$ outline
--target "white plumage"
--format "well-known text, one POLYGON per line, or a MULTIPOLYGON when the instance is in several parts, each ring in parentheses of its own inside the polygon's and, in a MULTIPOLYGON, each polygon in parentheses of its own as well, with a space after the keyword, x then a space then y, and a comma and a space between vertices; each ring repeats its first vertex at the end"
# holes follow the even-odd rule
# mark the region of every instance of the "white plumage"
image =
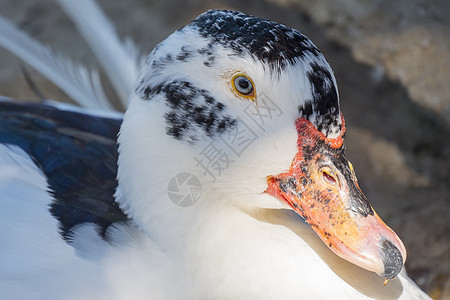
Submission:
MULTIPOLYGON (((385 286, 380 276, 349 263, 332 252, 290 206, 267 193, 268 177, 286 172, 299 151, 297 121, 302 115, 332 140, 339 138, 342 124, 337 100, 319 111, 317 97, 333 95, 336 82, 327 63, 309 40, 304 40, 300 50, 262 48, 261 51, 281 53, 280 60, 273 60, 269 54, 252 52, 253 43, 240 40, 238 44, 217 32, 206 29, 200 24, 190 25, 175 33, 157 47, 147 59, 136 82, 136 92, 132 92, 118 139, 119 146, 117 203, 130 220, 108 226, 104 238, 100 235, 96 224, 80 222, 71 229, 68 243, 58 235, 58 222, 47 210, 54 200, 46 176, 24 150, 7 142, 0 146, 0 295, 6 299, 333 299, 427 299, 426 295, 402 272, 385 286), (168 192, 168 183, 177 175, 184 172, 197 178, 201 184, 201 196, 195 204, 187 207, 175 206, 168 192), (221 151, 222 162, 228 166, 222 170, 202 168, 198 160, 212 144, 221 151), (256 92, 253 100, 234 91, 232 80, 237 73, 250 77, 256 92), (249 130, 238 148, 231 147, 229 136, 245 128, 249 130), (313 79, 317 72, 322 74, 323 86, 319 87, 313 79)), ((226 21, 230 14, 251 24, 255 18, 230 12, 217 11, 202 16, 224 15, 226 21)), ((392 239, 398 253, 403 251, 392 239)), ((287 36, 291 38, 297 33, 288 31, 287 36)))

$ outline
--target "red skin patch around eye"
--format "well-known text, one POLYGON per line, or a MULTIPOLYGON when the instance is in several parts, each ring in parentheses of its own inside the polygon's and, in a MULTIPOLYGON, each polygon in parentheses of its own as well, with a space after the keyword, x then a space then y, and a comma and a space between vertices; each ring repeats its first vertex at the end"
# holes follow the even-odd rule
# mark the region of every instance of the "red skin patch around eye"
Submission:
POLYGON ((333 138, 328 138, 321 132, 317 130, 313 124, 304 118, 296 119, 296 125, 298 136, 297 145, 298 151, 293 160, 289 169, 285 172, 268 178, 268 184, 267 193, 288 204, 306 221, 329 248, 339 256, 361 267, 379 274, 385 278, 395 277, 398 273, 389 273, 385 276, 385 268, 381 251, 382 245, 381 240, 387 241, 396 248, 402 259, 395 267, 398 272, 402 269, 400 264, 406 260, 406 251, 402 242, 392 230, 388 227, 384 223, 373 210, 360 190, 352 169, 344 154, 345 121, 341 113, 342 125, 340 136, 333 138), (334 170, 330 173, 325 170, 321 170, 324 163, 334 170))

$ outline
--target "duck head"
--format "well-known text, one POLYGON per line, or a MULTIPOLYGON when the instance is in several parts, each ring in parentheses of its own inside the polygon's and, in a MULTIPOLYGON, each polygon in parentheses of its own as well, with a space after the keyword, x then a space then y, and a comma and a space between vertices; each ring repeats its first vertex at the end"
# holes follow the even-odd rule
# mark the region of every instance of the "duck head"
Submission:
POLYGON ((352 165, 344 155, 345 123, 340 111, 336 81, 329 65, 315 45, 300 32, 274 22, 231 11, 213 10, 201 15, 187 26, 177 31, 156 47, 146 60, 124 119, 119 138, 119 189, 117 195, 119 204, 152 239, 163 244, 170 232, 179 232, 175 239, 180 240, 199 222, 206 226, 223 207, 237 205, 261 207, 288 207, 304 218, 329 248, 341 257, 361 267, 374 272, 385 278, 393 278, 400 272, 406 257, 406 251, 400 239, 377 215, 360 189, 352 165), (191 194, 192 205, 175 206, 168 193, 168 184, 175 179, 184 181, 194 177, 198 183, 196 196, 191 194))

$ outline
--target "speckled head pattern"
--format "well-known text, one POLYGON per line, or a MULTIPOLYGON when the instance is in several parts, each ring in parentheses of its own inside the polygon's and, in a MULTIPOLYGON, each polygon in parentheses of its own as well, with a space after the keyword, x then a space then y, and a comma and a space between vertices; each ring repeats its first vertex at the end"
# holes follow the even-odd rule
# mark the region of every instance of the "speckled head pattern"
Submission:
POLYGON ((166 115, 167 133, 177 139, 195 142, 200 134, 205 134, 210 137, 222 133, 236 124, 236 120, 227 113, 226 104, 208 90, 197 86, 188 79, 174 79, 164 73, 168 69, 173 70, 174 66, 186 68, 186 64, 201 64, 206 68, 214 68, 223 55, 251 58, 256 62, 260 62, 268 73, 281 74, 288 67, 302 67, 305 71, 305 80, 309 81, 308 98, 298 105, 299 117, 304 117, 313 123, 319 131, 328 136, 337 136, 341 129, 341 122, 338 95, 335 79, 331 69, 317 47, 304 35, 296 30, 275 22, 228 10, 211 10, 202 14, 186 26, 174 33, 178 39, 183 39, 183 35, 191 35, 189 40, 176 49, 170 49, 163 41, 146 60, 146 67, 150 69, 146 76, 142 76, 136 92, 141 99, 150 100, 157 94, 164 94, 170 110, 166 115), (196 34, 199 46, 192 42, 192 31, 196 34), (217 51, 218 47, 227 51, 217 51))

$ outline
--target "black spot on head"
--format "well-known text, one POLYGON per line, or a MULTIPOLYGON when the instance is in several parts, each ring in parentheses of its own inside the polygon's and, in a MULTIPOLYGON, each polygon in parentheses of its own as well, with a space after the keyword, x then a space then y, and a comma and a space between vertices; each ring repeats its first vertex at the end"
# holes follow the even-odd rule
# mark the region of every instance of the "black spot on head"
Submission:
POLYGON ((214 53, 215 53, 215 43, 213 42, 209 42, 206 46, 201 48, 197 50, 198 54, 203 56, 204 58, 203 64, 208 67, 210 67, 214 64, 216 57, 214 53))
POLYGON ((209 94, 207 90, 197 88, 189 82, 176 80, 166 84, 161 84, 153 87, 145 86, 138 88, 137 92, 143 99, 148 100, 153 94, 160 93, 164 95, 166 103, 171 110, 165 114, 166 125, 166 133, 171 136, 179 140, 185 140, 189 142, 194 142, 200 139, 202 134, 210 138, 217 134, 223 133, 236 125, 237 120, 232 118, 225 113, 225 105, 217 100, 209 94))
POLYGON ((307 101, 303 106, 299 107, 299 111, 301 114, 303 116, 307 118, 313 113, 312 101, 307 101))
MULTIPOLYGON (((167 54, 162 56, 150 55, 146 58, 145 63, 147 65, 151 65, 152 69, 155 74, 163 72, 162 71, 167 65, 173 63, 174 58, 172 54, 171 53, 167 53, 167 54)), ((152 53, 155 54, 157 49, 158 49, 158 45, 152 53)))
POLYGON ((153 95, 160 93, 163 86, 163 84, 159 84, 155 86, 151 86, 145 85, 144 81, 142 80, 138 86, 138 87, 136 90, 136 94, 138 94, 141 99, 146 100, 150 99, 153 95))
POLYGON ((189 57, 191 57, 193 53, 193 50, 186 46, 182 46, 182 47, 179 54, 176 56, 177 60, 182 61, 187 61, 189 57))
POLYGON ((313 123, 317 129, 327 135, 338 132, 341 129, 339 101, 336 87, 333 80, 333 76, 327 68, 314 62, 310 63, 312 70, 307 72, 307 76, 311 84, 312 90, 312 95, 313 99, 306 101, 306 103, 299 107, 299 113, 313 123))
POLYGON ((281 69, 288 64, 293 64, 297 58, 302 58, 306 55, 319 56, 320 52, 312 42, 305 36, 298 31, 272 21, 251 16, 243 13, 226 10, 211 10, 201 15, 187 26, 195 26, 203 37, 212 39, 212 40, 221 44, 225 48, 233 50, 235 55, 243 55, 244 51, 254 57, 269 64, 274 69, 281 69))

